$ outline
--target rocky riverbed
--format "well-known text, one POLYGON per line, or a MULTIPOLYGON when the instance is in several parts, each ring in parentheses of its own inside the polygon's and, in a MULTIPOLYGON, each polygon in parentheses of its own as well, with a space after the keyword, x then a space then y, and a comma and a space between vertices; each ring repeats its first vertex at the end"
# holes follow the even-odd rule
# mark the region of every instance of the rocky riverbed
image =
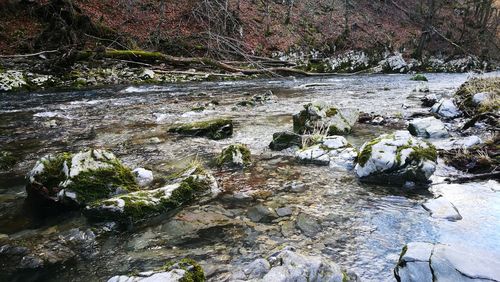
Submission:
MULTIPOLYGON (((498 179, 484 179, 471 182, 448 184, 445 179, 470 176, 444 163, 437 151, 483 144, 495 134, 481 120, 466 131, 459 130, 467 120, 451 98, 460 85, 471 77, 467 74, 425 74, 427 81, 411 80, 412 75, 362 75, 304 78, 289 78, 116 87, 60 92, 2 93, 0 97, 0 171, 0 281, 113 281, 188 277, 198 281, 201 266, 207 281, 280 281, 285 278, 304 277, 312 281, 408 281, 429 281, 449 278, 500 281, 497 264, 500 259, 500 199, 498 179), (107 193, 80 194, 79 183, 92 183, 98 177, 78 178, 84 171, 119 167, 118 176, 106 170, 103 182, 107 193), (48 154, 54 155, 69 152, 52 165, 42 161, 46 170, 37 168, 37 161, 48 154), (196 188, 194 193, 171 201, 175 191, 185 191, 185 182, 196 188), (48 201, 41 210, 39 198, 27 197, 27 183, 30 191, 48 201), (47 182, 45 171, 56 171, 57 181, 47 182), (444 266, 455 265, 454 273, 444 266), (204 168, 188 170, 194 164, 204 168), (146 202, 150 208, 134 205, 146 202), (459 259, 466 253, 471 260, 459 259), (201 179, 204 185, 192 184, 201 179), (137 178, 133 185, 127 180, 137 178)), ((491 72, 487 77, 500 76, 491 72)))

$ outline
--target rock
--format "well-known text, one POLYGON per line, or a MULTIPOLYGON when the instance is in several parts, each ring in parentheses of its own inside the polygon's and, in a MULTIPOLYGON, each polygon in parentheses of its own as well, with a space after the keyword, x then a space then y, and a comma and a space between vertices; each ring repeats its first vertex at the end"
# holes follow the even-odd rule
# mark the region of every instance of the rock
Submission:
POLYGON ((417 85, 413 91, 414 92, 428 92, 430 91, 427 83, 422 82, 417 85))
POLYGON ((456 138, 450 139, 434 142, 432 143, 439 149, 447 150, 452 149, 466 149, 478 145, 482 143, 482 139, 477 136, 474 135, 461 138, 456 138))
POLYGON ((472 96, 472 101, 474 104, 475 105, 479 105, 488 100, 492 98, 490 97, 494 97, 493 96, 491 93, 487 92, 479 92, 481 93, 477 93, 472 96))
POLYGON ((9 170, 17 163, 17 159, 15 158, 11 152, 5 151, 0 151, 0 170, 9 170))
POLYGON ((436 94, 429 94, 425 96, 421 99, 422 103, 422 106, 427 107, 431 107, 438 102, 439 99, 438 98, 436 94))
POLYGON ((382 135, 377 138, 365 143, 361 148, 358 157, 358 162, 355 168, 357 174, 361 181, 380 184, 395 185, 403 185, 408 182, 423 184, 428 183, 428 179, 434 172, 436 168, 437 154, 435 147, 410 135, 408 131, 396 131, 395 133, 382 135))
POLYGON ((448 137, 449 135, 447 130, 442 122, 434 117, 427 117, 425 118, 415 119, 409 123, 408 129, 412 135, 421 137, 430 138, 439 138, 448 137))
POLYGON ((351 277, 336 264, 320 256, 307 256, 299 253, 292 247, 287 247, 265 259, 258 259, 244 267, 243 271, 239 270, 234 271, 239 275, 233 275, 231 281, 278 282, 304 281, 319 282, 323 281, 338 282, 342 282, 357 281, 357 277, 351 277))
POLYGON ((158 269, 139 273, 134 276, 127 276, 125 275, 115 276, 109 279, 108 282, 182 282, 186 281, 193 282, 205 282, 205 275, 203 269, 194 260, 188 259, 183 259, 175 263, 168 263, 158 269))
POLYGON ((296 151, 296 158, 301 162, 322 165, 329 165, 333 168, 340 168, 349 170, 354 167, 354 161, 357 156, 357 152, 355 148, 350 145, 344 137, 340 136, 329 136, 319 141, 321 143, 296 151))
POLYGON ((329 135, 348 134, 358 119, 359 114, 356 110, 343 109, 341 110, 334 107, 325 105, 320 103, 310 103, 305 105, 303 110, 293 116, 293 124, 294 132, 301 134, 324 134, 329 135))
POLYGON ((329 69, 333 72, 354 72, 362 70, 369 68, 370 64, 370 60, 368 56, 364 52, 360 51, 350 51, 339 55, 333 58, 328 58, 327 63, 329 69))
POLYGON ((413 76, 410 80, 417 81, 428 81, 428 80, 424 75, 420 74, 417 74, 413 76))
POLYGON ((296 193, 301 193, 305 191, 306 190, 306 186, 304 183, 298 182, 292 181, 294 182, 292 182, 285 186, 285 189, 291 192, 296 193))
POLYGON ((154 79, 155 77, 155 72, 153 70, 149 69, 144 69, 140 75, 139 76, 141 79, 146 80, 154 79))
POLYGON ((137 168, 132 171, 132 172, 134 175, 139 186, 144 187, 146 187, 150 185, 153 181, 154 180, 153 173, 152 171, 142 168, 137 168))
POLYGON ((288 216, 292 214, 292 209, 289 207, 284 207, 276 209, 276 212, 279 217, 283 217, 288 216))
POLYGON ((184 124, 178 125, 172 127, 167 131, 171 132, 191 136, 196 136, 200 137, 202 136, 207 137, 214 140, 218 140, 230 137, 233 133, 233 124, 232 120, 228 119, 215 119, 213 120, 203 121, 184 124))
POLYGON ((29 181, 27 188, 28 196, 33 199, 44 200, 54 203, 57 202, 66 205, 84 205, 93 201, 132 191, 137 191, 139 188, 135 180, 133 173, 126 167, 110 152, 98 149, 91 149, 74 154, 68 153, 62 153, 55 155, 48 155, 38 160, 33 169, 29 172, 27 177, 29 181))
POLYGON ((19 71, 9 70, 7 71, 0 71, 0 92, 3 92, 10 91, 22 88, 26 86, 27 86, 27 82, 25 78, 23 73, 19 71))
POLYGON ((248 209, 247 216, 254 222, 261 222, 268 223, 277 218, 277 216, 275 212, 271 209, 262 205, 258 205, 248 209))
POLYGON ((296 222, 297 228, 302 231, 303 234, 309 237, 314 237, 317 233, 321 231, 321 226, 315 218, 309 215, 304 213, 300 213, 297 217, 296 222))
POLYGON ((407 71, 408 70, 408 66, 406 62, 400 53, 397 52, 388 56, 383 60, 379 62, 379 65, 385 73, 403 73, 407 71))
POLYGON ((272 91, 271 90, 267 90, 264 94, 260 95, 261 94, 255 95, 253 96, 251 100, 252 102, 262 104, 275 100, 275 97, 272 91))
POLYGON ((435 113, 445 118, 453 118, 457 117, 461 115, 461 111, 456 107, 453 100, 451 99, 442 99, 431 108, 431 112, 435 113))
POLYGON ((216 164, 220 167, 224 166, 229 167, 240 167, 240 168, 248 166, 251 164, 251 153, 247 146, 243 144, 234 144, 224 148, 221 153, 216 160, 216 164))
POLYGON ((404 247, 397 265, 394 272, 397 280, 402 282, 441 281, 500 281, 500 258, 498 253, 491 252, 470 247, 465 244, 453 245, 434 244, 417 242, 413 242, 404 247))
POLYGON ((432 217, 437 218, 446 219, 450 221, 454 221, 461 220, 462 217, 454 205, 443 197, 437 197, 439 198, 432 199, 423 204, 423 208, 430 212, 432 217))
POLYGON ((201 201, 205 199, 211 199, 221 193, 216 179, 202 167, 198 164, 193 164, 179 173, 178 177, 173 183, 157 189, 132 192, 127 194, 93 202, 85 208, 84 213, 87 217, 93 220, 110 220, 125 223, 137 223, 159 215, 164 214, 177 208, 186 205, 194 200, 201 201))
POLYGON ((269 145, 270 149, 275 150, 283 150, 292 147, 302 147, 303 143, 303 137, 300 135, 290 131, 286 131, 282 132, 278 132, 273 134, 273 139, 269 145))

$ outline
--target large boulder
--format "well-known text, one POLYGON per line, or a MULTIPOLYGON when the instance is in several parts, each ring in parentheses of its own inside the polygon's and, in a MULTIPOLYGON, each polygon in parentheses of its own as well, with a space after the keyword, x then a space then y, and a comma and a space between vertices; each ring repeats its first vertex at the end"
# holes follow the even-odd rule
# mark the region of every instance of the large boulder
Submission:
POLYGON ((38 160, 33 169, 29 172, 27 177, 29 181, 27 187, 28 196, 33 199, 42 199, 52 202, 57 202, 66 205, 84 205, 91 202, 116 195, 139 190, 135 178, 130 169, 125 166, 110 152, 98 149, 91 149, 74 154, 68 153, 61 153, 54 155, 48 155, 38 160))
POLYGON ((122 275, 115 276, 109 279, 108 282, 205 282, 205 275, 203 269, 193 259, 183 259, 178 262, 165 264, 163 267, 150 271, 141 272, 132 276, 122 275))
POLYGON ((409 122, 408 130, 412 135, 421 137, 430 138, 441 138, 449 136, 448 132, 443 122, 439 120, 434 117, 427 117, 423 118, 415 119, 409 122))
POLYGON ((432 106, 431 111, 432 112, 442 117, 447 118, 454 118, 459 116, 462 114, 461 112, 456 106, 453 100, 451 99, 441 99, 440 101, 432 106))
POLYGON ((93 202, 85 208, 84 213, 88 218, 95 220, 111 220, 127 224, 130 223, 138 223, 150 218, 167 213, 187 204, 194 200, 203 201, 214 197, 219 194, 220 190, 217 182, 215 178, 198 164, 195 164, 182 171, 172 183, 158 189, 138 191, 93 202))
POLYGON ((247 166, 251 164, 251 153, 248 147, 244 144, 235 144, 227 146, 223 149, 221 153, 216 160, 217 166, 221 167, 225 166, 226 167, 243 167, 247 166))
POLYGON ((356 274, 348 274, 344 271, 336 264, 320 256, 309 256, 298 253, 291 247, 285 247, 285 248, 266 259, 258 259, 247 265, 243 268, 234 272, 230 280, 233 281, 268 281, 279 282, 302 281, 318 282, 325 281, 336 282, 357 281, 356 274))
POLYGON ((412 242, 405 246, 402 251, 399 261, 394 272, 397 280, 402 282, 451 281, 463 282, 480 281, 500 281, 500 258, 498 253, 478 249, 469 247, 463 244, 449 245, 418 242, 412 242))
POLYGON ((323 133, 329 135, 339 135, 348 134, 358 119, 359 114, 357 111, 348 109, 337 109, 336 107, 330 106, 320 103, 310 103, 305 105, 304 104, 304 109, 298 113, 293 115, 293 128, 295 133, 302 134, 310 134, 323 133))
POLYGON ((422 184, 427 183, 429 178, 434 172, 436 168, 437 154, 435 147, 428 143, 420 140, 414 137, 407 131, 396 131, 395 133, 382 135, 377 138, 365 143, 361 148, 358 157, 358 162, 355 168, 357 174, 361 181, 379 184, 396 185, 402 185, 412 183, 422 184))
POLYGON ((174 133, 178 133, 184 135, 202 137, 206 137, 214 140, 218 140, 226 138, 231 137, 233 133, 233 121, 229 119, 216 119, 212 120, 202 121, 197 122, 182 124, 171 127, 168 131, 174 133))
POLYGON ((350 144, 347 141, 343 136, 327 136, 314 145, 297 151, 296 154, 296 158, 301 162, 322 165, 329 165, 335 168, 341 168, 350 170, 354 167, 354 163, 357 156, 357 150, 350 144))

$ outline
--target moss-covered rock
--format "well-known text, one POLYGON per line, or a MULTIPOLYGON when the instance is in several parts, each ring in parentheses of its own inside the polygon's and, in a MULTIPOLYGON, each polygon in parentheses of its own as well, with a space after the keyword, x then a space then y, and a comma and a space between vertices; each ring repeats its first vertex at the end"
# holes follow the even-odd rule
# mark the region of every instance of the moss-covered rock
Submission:
POLYGON ((315 145, 301 149, 296 152, 296 157, 300 162, 321 165, 328 165, 333 168, 338 169, 350 170, 354 167, 354 163, 357 156, 357 150, 350 144, 347 141, 343 136, 329 136, 317 141, 315 145))
POLYGON ((428 81, 427 77, 421 74, 417 74, 415 75, 411 78, 410 79, 410 80, 417 81, 428 81))
POLYGON ((185 135, 192 136, 207 137, 214 140, 218 140, 230 137, 233 133, 233 121, 230 119, 215 119, 213 120, 202 121, 172 126, 168 131, 173 133, 177 133, 185 135))
POLYGON ((410 135, 408 131, 398 131, 393 134, 385 134, 364 144, 361 148, 357 160, 358 162, 355 168, 357 174, 361 181, 380 184, 395 185, 402 185, 410 183, 423 184, 428 183, 428 179, 434 172, 436 168, 437 152, 435 147, 410 135))
POLYGON ((462 84, 455 94, 455 99, 457 102, 457 106, 468 116, 472 116, 483 113, 489 112, 497 114, 500 110, 500 77, 491 77, 487 78, 474 78, 462 84), (487 95, 483 95, 484 99, 474 99, 474 96, 479 93, 487 93, 487 95))
POLYGON ((200 265, 193 260, 188 258, 185 258, 178 261, 167 262, 163 267, 154 270, 139 273, 134 276, 127 276, 123 275, 119 276, 115 276, 109 279, 108 282, 114 282, 129 281, 133 282, 148 281, 164 281, 168 282, 172 281, 183 282, 203 282, 206 280, 204 272, 200 265))
POLYGON ((216 160, 216 164, 220 167, 224 166, 231 167, 243 167, 247 166, 251 164, 251 153, 248 147, 244 144, 234 144, 224 148, 221 153, 216 160))
POLYGON ((213 176, 202 168, 197 165, 184 169, 175 175, 176 179, 170 184, 158 189, 138 191, 116 196, 111 198, 96 201, 87 206, 84 212, 87 217, 94 220, 111 220, 126 223, 135 223, 144 221, 148 219, 174 210, 195 200, 201 200, 205 198, 211 198, 215 196, 220 192, 217 182, 213 176))
POLYGON ((112 153, 104 150, 95 149, 92 149, 74 154, 68 153, 63 153, 45 156, 38 161, 28 175, 28 181, 27 190, 29 197, 36 199, 44 199, 54 202, 59 202, 66 205, 81 205, 118 194, 134 191, 139 189, 134 176, 129 168, 125 167, 112 153))
POLYGON ((0 151, 0 170, 8 170, 10 169, 16 164, 17 160, 13 155, 13 154, 7 151, 0 151))
POLYGON ((319 103, 311 103, 304 105, 304 110, 303 110, 293 116, 293 128, 295 133, 302 134, 317 134, 315 133, 330 135, 339 135, 348 134, 358 119, 359 113, 354 110, 346 109, 340 110, 334 107, 319 103))
POLYGON ((297 147, 302 147, 303 139, 302 135, 300 135, 290 131, 286 131, 282 132, 277 132, 273 134, 273 139, 269 145, 269 148, 273 150, 283 150, 292 147, 296 146, 297 147))

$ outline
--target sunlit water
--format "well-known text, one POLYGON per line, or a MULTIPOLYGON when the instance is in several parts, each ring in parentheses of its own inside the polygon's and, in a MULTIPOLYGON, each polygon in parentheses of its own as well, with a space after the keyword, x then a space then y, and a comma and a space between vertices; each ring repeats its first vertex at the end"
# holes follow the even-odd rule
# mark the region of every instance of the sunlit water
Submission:
MULTIPOLYGON (((147 226, 98 238, 98 254, 73 266, 53 273, 48 279, 55 281, 78 281, 105 280, 113 275, 145 270, 160 266, 171 258, 191 257, 202 263, 211 281, 225 280, 228 272, 256 258, 264 256, 283 245, 292 245, 304 253, 320 254, 355 272, 365 281, 394 281, 392 270, 396 263, 402 246, 412 241, 468 244, 500 253, 500 195, 492 187, 497 182, 447 185, 440 184, 423 191, 403 191, 399 189, 360 184, 352 172, 334 171, 326 167, 298 164, 286 153, 269 151, 268 146, 274 132, 292 129, 291 115, 300 110, 305 103, 319 101, 402 119, 415 113, 428 111, 420 107, 420 98, 425 94, 411 91, 421 82, 411 81, 409 75, 353 76, 294 79, 257 80, 236 82, 214 82, 161 86, 122 87, 57 93, 20 93, 0 94, 0 144, 2 149, 12 151, 20 161, 11 172, 0 174, 0 233, 8 234, 12 238, 24 238, 36 233, 43 237, 76 227, 85 228, 89 226, 79 213, 48 218, 31 214, 28 207, 24 206, 24 175, 39 157, 48 153, 94 147, 110 149, 129 166, 151 168, 159 177, 195 157, 209 165, 216 155, 225 145, 236 142, 248 144, 253 154, 254 166, 241 172, 220 171, 211 167, 227 194, 203 206, 192 205, 183 209, 171 219, 164 219, 147 226), (216 117, 231 117, 236 123, 234 137, 219 142, 200 138, 184 138, 167 133, 170 124, 216 117), (452 222, 431 218, 420 204, 434 195, 443 195, 457 207, 463 217, 462 221, 452 222), (254 223, 246 216, 248 208, 261 203, 271 208, 291 207, 294 214, 266 223, 254 223), (300 212, 314 217, 320 225, 320 231, 311 237, 300 233, 293 223, 300 212), (237 107, 236 103, 271 89, 277 98, 274 102, 252 107, 237 107), (292 182, 305 183, 305 191, 294 194, 285 188, 292 182), (231 198, 232 193, 252 194, 255 200, 238 202, 231 198), (190 110, 216 100, 219 105, 210 105, 201 113, 190 110)), ((448 96, 467 79, 467 74, 428 74, 430 93, 448 96)), ((378 126, 358 125, 347 139, 358 147, 374 136, 393 130, 378 126)), ((433 179, 436 184, 447 176, 449 169, 442 165, 433 179)))

